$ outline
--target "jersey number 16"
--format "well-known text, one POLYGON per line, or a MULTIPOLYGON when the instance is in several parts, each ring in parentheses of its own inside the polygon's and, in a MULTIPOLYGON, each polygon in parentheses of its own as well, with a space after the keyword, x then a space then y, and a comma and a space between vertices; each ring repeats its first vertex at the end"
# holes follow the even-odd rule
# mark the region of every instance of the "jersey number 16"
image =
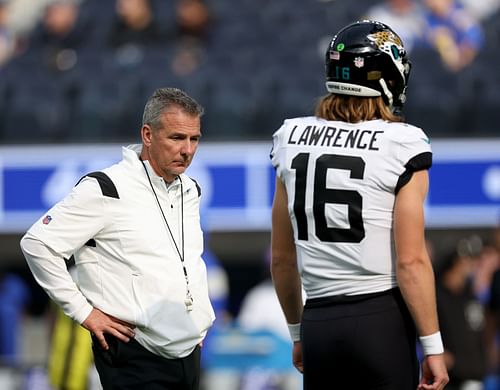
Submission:
MULTIPOLYGON (((316 235, 323 242, 335 242, 358 243, 364 238, 365 233, 362 215, 363 200, 358 191, 343 189, 327 188, 326 183, 328 169, 349 170, 351 179, 363 179, 365 167, 365 161, 360 157, 331 154, 323 154, 317 158, 314 173, 313 202, 313 213, 316 235), (328 226, 325 212, 327 203, 347 205, 347 210, 350 228, 337 228, 328 226)), ((295 195, 293 208, 297 223, 299 240, 308 240, 308 222, 305 209, 307 176, 310 153, 300 153, 292 159, 291 169, 296 170, 295 195)))

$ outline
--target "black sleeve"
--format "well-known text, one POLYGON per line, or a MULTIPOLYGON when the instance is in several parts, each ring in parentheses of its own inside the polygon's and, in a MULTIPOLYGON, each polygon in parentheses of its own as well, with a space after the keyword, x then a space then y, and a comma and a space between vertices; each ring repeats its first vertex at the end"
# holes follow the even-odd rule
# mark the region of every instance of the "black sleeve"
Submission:
POLYGON ((395 190, 396 195, 401 188, 409 182, 414 172, 429 169, 432 165, 432 152, 425 152, 415 156, 406 163, 405 167, 406 169, 403 173, 399 178, 395 190))

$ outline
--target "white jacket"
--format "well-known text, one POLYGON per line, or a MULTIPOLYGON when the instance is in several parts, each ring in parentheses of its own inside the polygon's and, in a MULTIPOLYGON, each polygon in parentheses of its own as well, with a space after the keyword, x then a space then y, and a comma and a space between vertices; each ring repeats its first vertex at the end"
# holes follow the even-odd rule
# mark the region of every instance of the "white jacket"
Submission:
POLYGON ((215 317, 208 295, 206 268, 201 256, 203 249, 203 238, 199 217, 199 193, 196 183, 183 173, 169 186, 152 169, 146 160, 145 164, 178 248, 182 252, 182 233, 184 229, 184 259, 193 300, 193 310, 188 312, 185 305, 186 282, 180 258, 157 203, 143 166, 138 156, 140 145, 123 148, 123 161, 103 170, 115 184, 119 198, 104 195, 97 179, 86 176, 67 197, 52 208, 33 225, 21 240, 21 246, 34 277, 54 301, 60 305, 66 314, 80 323, 84 321, 94 307, 120 319, 135 324, 136 340, 151 352, 169 358, 186 357, 205 336, 215 317), (74 254, 79 283, 75 284, 67 271, 63 258, 69 259, 74 254))

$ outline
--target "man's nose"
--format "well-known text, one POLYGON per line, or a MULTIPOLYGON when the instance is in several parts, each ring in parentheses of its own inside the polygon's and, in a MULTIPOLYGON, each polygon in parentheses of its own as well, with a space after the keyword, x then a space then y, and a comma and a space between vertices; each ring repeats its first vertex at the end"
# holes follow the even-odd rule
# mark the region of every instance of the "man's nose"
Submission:
POLYGON ((181 154, 187 155, 191 155, 194 151, 195 146, 194 143, 190 140, 185 140, 182 144, 181 150, 181 154))

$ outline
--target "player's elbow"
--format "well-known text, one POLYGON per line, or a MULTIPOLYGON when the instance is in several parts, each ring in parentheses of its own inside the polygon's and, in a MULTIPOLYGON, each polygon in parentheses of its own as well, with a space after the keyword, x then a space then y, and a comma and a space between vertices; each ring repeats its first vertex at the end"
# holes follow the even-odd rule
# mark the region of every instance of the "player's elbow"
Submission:
POLYGON ((31 241, 32 240, 29 236, 25 234, 21 239, 19 243, 21 249, 24 255, 25 254, 29 251, 31 241))
POLYGON ((397 271, 399 275, 404 274, 417 276, 420 274, 427 272, 432 269, 429 258, 425 256, 417 255, 406 255, 404 256, 400 256, 397 261, 397 271))
POLYGON ((289 272, 291 270, 297 270, 296 257, 294 253, 276 252, 273 251, 271 258, 271 273, 276 274, 285 272, 289 272))

